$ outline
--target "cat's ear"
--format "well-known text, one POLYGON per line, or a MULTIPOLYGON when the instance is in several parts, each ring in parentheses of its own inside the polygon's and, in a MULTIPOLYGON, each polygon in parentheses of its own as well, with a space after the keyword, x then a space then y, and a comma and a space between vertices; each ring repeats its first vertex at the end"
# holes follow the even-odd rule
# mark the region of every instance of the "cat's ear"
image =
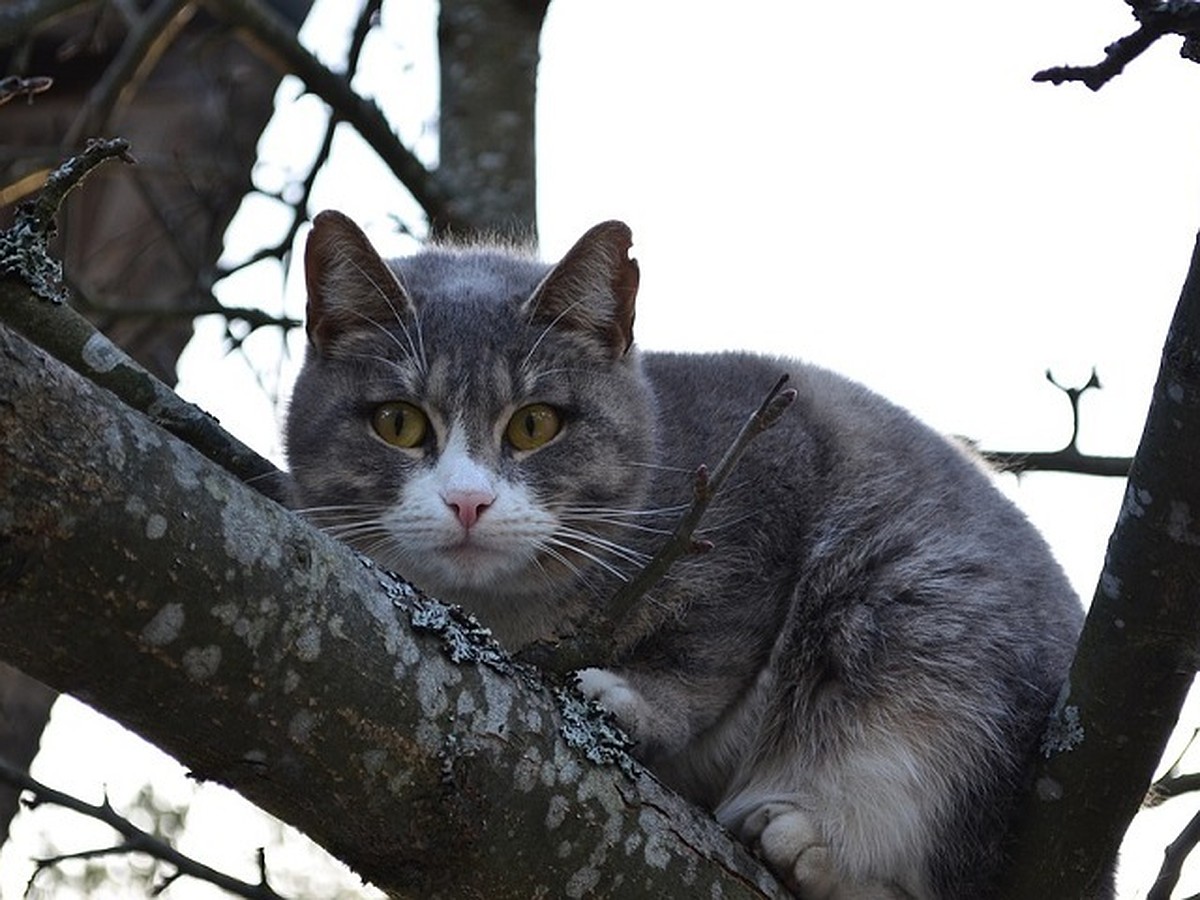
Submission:
POLYGON ((585 233, 541 282, 525 305, 531 319, 560 329, 577 331, 597 345, 609 358, 616 359, 627 352, 633 341, 634 308, 639 279, 638 263, 627 255, 633 241, 631 231, 624 222, 608 221, 595 226, 585 233))
POLYGON ((371 245, 367 237, 351 219, 338 211, 328 210, 320 213, 314 218, 305 248, 305 273, 307 292, 306 328, 310 341, 320 353, 325 354, 344 336, 357 332, 393 327, 398 320, 402 324, 413 317, 413 304, 392 270, 371 245))

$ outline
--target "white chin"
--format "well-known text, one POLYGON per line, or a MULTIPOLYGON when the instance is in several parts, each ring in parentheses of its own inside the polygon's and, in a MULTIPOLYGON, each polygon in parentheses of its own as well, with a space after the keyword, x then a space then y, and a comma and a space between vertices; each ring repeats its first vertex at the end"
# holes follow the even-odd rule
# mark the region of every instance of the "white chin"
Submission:
POLYGON ((434 597, 450 602, 461 602, 460 595, 475 595, 491 593, 499 595, 525 594, 538 580, 535 572, 530 572, 527 561, 511 554, 474 546, 464 546, 448 549, 431 550, 419 560, 396 560, 398 571, 434 597))

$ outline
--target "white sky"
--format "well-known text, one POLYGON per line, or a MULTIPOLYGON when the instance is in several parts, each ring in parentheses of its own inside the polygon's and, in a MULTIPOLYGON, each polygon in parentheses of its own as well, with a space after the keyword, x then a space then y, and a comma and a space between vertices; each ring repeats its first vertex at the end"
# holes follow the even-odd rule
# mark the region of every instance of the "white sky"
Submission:
MULTIPOLYGON (((862 2, 853 4, 691 0, 553 0, 544 33, 539 100, 539 225, 546 258, 560 255, 591 223, 614 217, 631 223, 642 271, 637 340, 646 349, 750 349, 803 357, 861 380, 946 432, 969 435, 992 449, 1057 449, 1070 434, 1068 403, 1043 377, 1048 366, 1066 383, 1083 384, 1094 364, 1105 386, 1084 399, 1083 451, 1129 455, 1136 446, 1164 336, 1200 222, 1200 68, 1177 58, 1179 38, 1164 40, 1102 91, 1031 83, 1032 72, 1054 64, 1097 62, 1105 45, 1134 28, 1121 0, 1012 0, 1004 4, 862 2)), ((434 159, 433 6, 426 0, 389 0, 382 34, 372 39, 358 86, 376 95, 426 159, 434 159)), ((1047 535, 1082 595, 1090 599, 1120 496, 1119 482, 1078 476, 1028 476, 1006 488, 1047 535)), ((235 433, 276 457, 275 414, 242 355, 223 356, 219 325, 208 322, 186 355, 181 391, 217 415, 235 433)), ((333 205, 356 217, 390 253, 411 245, 388 237, 389 216, 412 206, 352 135, 338 141, 338 164, 318 182, 312 211, 333 205)), ((264 187, 301 175, 324 121, 320 104, 309 98, 288 105, 263 146, 276 160, 257 173, 264 187)), ((226 284, 225 300, 277 307, 281 276, 269 263, 226 284)), ((355 4, 326 2, 307 32, 334 65, 355 4)), ((231 240, 249 252, 281 225, 279 210, 260 200, 231 228, 231 240)), ((1168 834, 1151 821, 1150 855, 1132 854, 1124 897, 1143 896, 1168 834)), ((265 332, 247 342, 247 353, 274 390, 279 339, 265 332)), ((303 309, 297 278, 287 286, 290 312, 303 309)), ((1163 814, 1190 816, 1198 803, 1184 800, 1163 814)))

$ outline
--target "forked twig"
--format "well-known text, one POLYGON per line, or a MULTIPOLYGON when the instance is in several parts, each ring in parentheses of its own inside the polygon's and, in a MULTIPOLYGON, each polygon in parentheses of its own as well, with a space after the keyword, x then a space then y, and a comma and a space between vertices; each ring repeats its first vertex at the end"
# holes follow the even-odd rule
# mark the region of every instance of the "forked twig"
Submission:
POLYGON ((174 867, 177 871, 166 879, 168 884, 184 875, 206 881, 232 894, 252 900, 285 900, 268 883, 265 870, 265 854, 260 850, 258 855, 260 880, 257 884, 246 882, 218 871, 180 852, 162 839, 140 828, 116 811, 106 797, 101 804, 91 804, 71 795, 42 784, 23 771, 0 758, 0 780, 33 795, 25 802, 31 809, 44 804, 60 806, 108 825, 120 835, 121 841, 113 846, 53 856, 35 860, 36 868, 30 883, 44 870, 65 861, 139 852, 147 854, 174 867))
POLYGON ((518 658, 548 671, 564 675, 586 666, 600 664, 610 655, 623 629, 637 613, 649 591, 665 576, 673 564, 685 555, 710 550, 712 543, 694 538, 696 530, 713 499, 717 496, 751 441, 774 425, 797 397, 797 390, 784 388, 789 377, 784 373, 776 382, 757 409, 751 414, 711 472, 704 464, 697 469, 693 483, 693 499, 681 516, 672 532, 642 569, 631 579, 620 587, 608 602, 597 606, 592 614, 576 625, 574 633, 551 644, 535 644, 520 651, 518 658))
POLYGON ((753 439, 773 426, 796 398, 797 392, 793 389, 784 389, 789 376, 785 374, 780 377, 759 406, 749 417, 711 473, 705 465, 700 465, 695 474, 692 501, 680 518, 673 532, 644 567, 615 593, 606 606, 604 617, 617 626, 627 619, 639 600, 664 577, 671 566, 680 558, 690 553, 706 551, 712 547, 709 542, 695 540, 693 536, 711 501, 721 489, 733 469, 753 439))

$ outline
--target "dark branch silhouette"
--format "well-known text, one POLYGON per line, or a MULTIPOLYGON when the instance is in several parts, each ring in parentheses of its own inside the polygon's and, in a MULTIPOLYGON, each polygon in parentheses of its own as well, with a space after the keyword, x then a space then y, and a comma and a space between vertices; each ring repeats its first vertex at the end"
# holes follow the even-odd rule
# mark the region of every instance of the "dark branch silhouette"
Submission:
POLYGON ((269 886, 266 875, 265 854, 261 849, 258 854, 260 878, 259 883, 249 883, 223 873, 182 853, 162 839, 136 825, 116 810, 106 798, 99 804, 90 804, 71 795, 42 784, 20 769, 0 758, 0 780, 30 794, 24 804, 31 809, 47 804, 59 806, 101 822, 110 827, 121 837, 120 842, 111 846, 35 859, 36 868, 30 880, 30 888, 42 872, 65 861, 137 853, 144 853, 171 865, 176 871, 159 887, 160 891, 179 877, 186 876, 206 881, 232 894, 252 900, 285 900, 269 886))

